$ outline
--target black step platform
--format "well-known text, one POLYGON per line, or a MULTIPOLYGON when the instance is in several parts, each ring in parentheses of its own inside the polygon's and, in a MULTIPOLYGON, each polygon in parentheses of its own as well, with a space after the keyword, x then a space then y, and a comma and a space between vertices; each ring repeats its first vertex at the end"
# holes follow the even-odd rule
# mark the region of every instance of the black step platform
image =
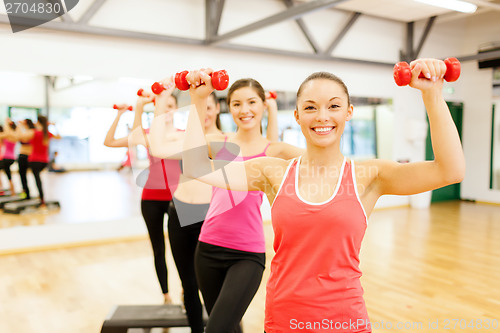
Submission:
POLYGON ((4 207, 7 203, 23 201, 24 200, 26 200, 17 195, 12 195, 14 196, 1 196, 0 199, 0 209, 3 209, 4 207))
MULTIPOLYGON (((37 212, 37 209, 41 206, 41 201, 38 199, 32 199, 26 200, 27 199, 19 201, 5 203, 3 207, 3 212, 10 214, 27 214, 37 212)), ((46 201, 45 203, 48 210, 60 209, 60 203, 57 201, 46 201)))
MULTIPOLYGON (((177 327, 190 327, 186 315, 183 311, 181 305, 167 304, 169 305, 126 305, 116 306, 110 313, 102 326, 101 333, 126 333, 129 328, 144 328, 142 329, 177 327)), ((206 313, 204 313, 204 321, 207 321, 206 313)))

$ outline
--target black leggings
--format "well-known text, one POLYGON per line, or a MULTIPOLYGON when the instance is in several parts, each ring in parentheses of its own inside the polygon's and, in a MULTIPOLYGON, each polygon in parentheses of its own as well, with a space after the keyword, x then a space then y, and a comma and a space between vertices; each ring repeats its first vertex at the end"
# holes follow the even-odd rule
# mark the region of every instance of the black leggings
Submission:
POLYGON ((265 253, 256 253, 240 251, 199 242, 196 250, 195 261, 196 275, 209 317, 205 333, 222 333, 243 332, 239 324, 246 310, 258 289, 260 284, 265 266, 265 253))
POLYGON ((1 164, 2 168, 5 172, 9 181, 13 180, 12 179, 11 171, 10 168, 12 164, 13 164, 15 160, 11 159, 3 159, 0 164, 1 164))
POLYGON ((48 165, 48 163, 40 162, 29 162, 29 166, 33 173, 36 183, 39 194, 40 199, 42 203, 45 203, 44 196, 40 174, 43 169, 48 165))
POLYGON ((168 214, 169 218, 168 223, 168 233, 172 254, 177 268, 184 292, 184 303, 188 319, 192 333, 204 333, 202 305, 199 294, 198 285, 195 273, 194 260, 195 252, 198 241, 199 234, 202 226, 203 220, 199 222, 185 226, 181 226, 178 213, 176 210, 177 205, 180 210, 191 208, 190 211, 206 211, 202 216, 205 216, 209 205, 188 204, 184 204, 174 199, 174 202, 170 202, 168 214))
POLYGON ((164 216, 168 211, 170 201, 141 200, 141 211, 146 224, 153 251, 155 268, 160 285, 163 293, 168 293, 168 274, 166 260, 164 228, 164 216))
POLYGON ((23 191, 26 195, 26 199, 30 199, 30 193, 27 180, 28 160, 28 155, 20 154, 18 156, 18 161, 19 173, 23 189, 23 191))

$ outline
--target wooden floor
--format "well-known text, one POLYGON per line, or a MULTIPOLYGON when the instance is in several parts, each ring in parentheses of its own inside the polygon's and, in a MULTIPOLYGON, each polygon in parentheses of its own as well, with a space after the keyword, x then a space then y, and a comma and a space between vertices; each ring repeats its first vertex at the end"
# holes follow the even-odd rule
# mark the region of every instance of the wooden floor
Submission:
MULTIPOLYGON (((376 210, 370 219, 361 254, 361 267, 364 273, 362 280, 368 310, 375 332, 499 332, 500 328, 487 330, 488 320, 490 326, 500 321, 500 206, 459 202, 433 204, 429 210, 402 208, 376 210)), ((0 256, 0 333, 98 333, 103 320, 115 304, 161 304, 162 297, 154 271, 152 253, 148 240, 141 240, 0 256)), ((265 285, 269 272, 267 268, 260 288, 242 322, 246 333, 263 332, 265 285)), ((170 289, 175 302, 179 302, 181 286, 171 257, 168 253, 170 289)), ((272 253, 272 226, 265 223, 268 268, 272 253)), ((190 332, 186 329, 182 329, 173 332, 190 332)))
MULTIPOLYGON (((56 200, 60 202, 61 210, 42 214, 32 214, 21 217, 15 214, 0 214, 0 228, 19 226, 85 223, 121 219, 133 216, 140 216, 140 188, 133 183, 134 173, 129 169, 118 172, 113 170, 105 171, 84 171, 61 173, 50 173, 45 171, 41 174, 46 200, 56 200)), ((38 191, 32 174, 28 172, 28 182, 32 197, 38 197, 38 191)), ((20 192, 22 188, 17 172, 13 176, 16 191, 20 192)), ((4 177, 4 185, 8 183, 4 177)))

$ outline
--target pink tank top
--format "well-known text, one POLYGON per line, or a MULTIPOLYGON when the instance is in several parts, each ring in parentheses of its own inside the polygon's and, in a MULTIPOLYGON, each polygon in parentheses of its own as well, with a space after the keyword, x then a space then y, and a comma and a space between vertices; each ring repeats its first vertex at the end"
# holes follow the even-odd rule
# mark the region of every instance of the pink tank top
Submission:
POLYGON ((363 298, 363 290, 360 282, 359 255, 361 244, 367 225, 367 218, 358 196, 353 162, 348 162, 344 159, 338 182, 330 199, 321 203, 310 203, 301 198, 298 188, 300 158, 291 162, 289 166, 271 209, 273 226, 275 234, 274 245, 275 255, 271 264, 271 273, 267 284, 265 318, 265 329, 267 333, 290 332, 372 332, 363 298))
POLYGON ((3 159, 15 160, 15 150, 16 142, 13 142, 8 140, 4 140, 3 142, 4 146, 4 150, 3 159))
MULTIPOLYGON (((206 243, 214 245, 247 252, 261 253, 265 253, 265 244, 261 212, 260 208, 263 198, 263 192, 257 191, 234 191, 213 187, 212 200, 200 233, 199 240, 206 243)), ((232 161, 244 161, 255 158, 264 156, 269 144, 266 147, 262 153, 253 156, 243 157, 236 156, 226 148, 227 136, 224 145, 224 147, 216 154, 216 159, 232 161)))

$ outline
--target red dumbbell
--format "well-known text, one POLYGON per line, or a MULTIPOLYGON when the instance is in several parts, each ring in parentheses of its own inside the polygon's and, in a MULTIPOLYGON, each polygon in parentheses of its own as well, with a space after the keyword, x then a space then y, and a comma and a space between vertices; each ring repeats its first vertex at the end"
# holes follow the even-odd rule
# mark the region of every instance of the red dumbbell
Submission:
MULTIPOLYGON (((225 90, 227 87, 229 82, 229 78, 226 70, 221 70, 219 71, 215 71, 210 74, 212 81, 212 86, 217 90, 225 90)), ((189 71, 183 71, 175 74, 175 83, 177 88, 184 91, 189 89, 189 84, 186 79, 186 77, 189 71)))
MULTIPOLYGON (((113 107, 113 109, 118 109, 119 108, 117 104, 114 104, 113 107)), ((127 109, 131 111, 133 110, 133 107, 132 106, 128 106, 127 109)))
MULTIPOLYGON (((140 88, 137 92, 137 95, 142 97, 143 95, 144 97, 144 89, 140 88)), ((155 98, 154 96, 152 101, 155 106, 155 98)))
MULTIPOLYGON (((407 62, 399 62, 394 66, 394 70, 393 75, 395 81, 398 86, 403 86, 408 85, 411 81, 412 76, 410 66, 407 62)), ((458 59, 454 58, 448 58, 444 60, 447 68, 444 78, 446 81, 451 82, 458 80, 461 70, 461 65, 458 59)), ((420 73, 419 78, 424 78, 424 74, 420 73)))
POLYGON ((157 95, 161 94, 164 90, 168 89, 173 86, 172 85, 168 85, 166 88, 161 82, 155 82, 151 87, 153 93, 157 95))
MULTIPOLYGON (((219 71, 213 72, 210 75, 212 79, 212 83, 213 87, 217 90, 223 90, 227 88, 229 81, 228 74, 224 69, 219 71)), ((177 88, 183 91, 188 90, 190 86, 186 79, 186 77, 189 71, 184 71, 176 73, 174 81, 177 88)), ((158 94, 167 89, 171 86, 164 87, 162 83, 156 82, 151 86, 153 93, 158 94)))
POLYGON ((266 97, 267 98, 273 99, 277 99, 277 93, 274 91, 269 91, 266 97))

